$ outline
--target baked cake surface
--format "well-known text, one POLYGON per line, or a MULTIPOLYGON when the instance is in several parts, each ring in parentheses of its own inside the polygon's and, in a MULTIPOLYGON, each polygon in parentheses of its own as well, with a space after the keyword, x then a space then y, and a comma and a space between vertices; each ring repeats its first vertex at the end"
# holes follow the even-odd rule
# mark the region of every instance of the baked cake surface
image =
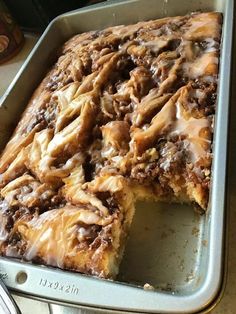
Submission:
POLYGON ((111 279, 116 276, 134 211, 134 204, 137 199, 150 199, 193 203, 203 211, 207 209, 211 174, 213 122, 215 109, 221 26, 221 16, 218 12, 194 14, 138 23, 134 25, 111 27, 101 31, 93 31, 75 36, 63 45, 59 59, 34 93, 12 137, 2 154, 0 161, 0 251, 3 255, 73 270, 111 279))

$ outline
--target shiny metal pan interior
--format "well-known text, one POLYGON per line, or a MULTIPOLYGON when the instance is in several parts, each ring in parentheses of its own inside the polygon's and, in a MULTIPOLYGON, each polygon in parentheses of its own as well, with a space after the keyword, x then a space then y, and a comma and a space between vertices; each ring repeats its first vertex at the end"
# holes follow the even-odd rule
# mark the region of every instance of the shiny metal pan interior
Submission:
POLYGON ((138 203, 136 213, 117 281, 101 280, 84 275, 4 258, 0 258, 0 269, 1 275, 8 287, 30 296, 58 302, 70 303, 76 306, 83 306, 129 312, 188 313, 200 311, 208 306, 216 297, 220 289, 223 275, 222 262, 224 257, 223 250, 226 179, 227 144, 231 50, 233 15, 233 0, 217 1, 184 0, 179 3, 173 0, 166 1, 158 0, 132 0, 130 1, 113 1, 72 12, 58 17, 48 27, 2 99, 0 110, 0 143, 3 148, 12 131, 12 125, 16 124, 32 92, 45 74, 49 65, 53 63, 56 49, 67 39, 77 33, 106 27, 111 25, 126 24, 166 16, 183 15, 189 12, 198 10, 207 11, 220 11, 224 16, 221 53, 218 98, 215 126, 212 187, 209 210, 206 214, 201 216, 193 211, 192 206, 158 203, 138 203), (154 291, 142 288, 147 283, 156 287, 154 291))

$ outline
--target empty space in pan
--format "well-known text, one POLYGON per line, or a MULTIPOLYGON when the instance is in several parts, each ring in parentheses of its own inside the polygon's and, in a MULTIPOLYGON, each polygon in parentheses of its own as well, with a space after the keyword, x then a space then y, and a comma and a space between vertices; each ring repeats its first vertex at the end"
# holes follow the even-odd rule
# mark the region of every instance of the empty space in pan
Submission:
POLYGON ((191 293, 199 287, 204 276, 202 256, 206 255, 208 248, 208 244, 205 232, 206 215, 201 215, 193 210, 192 206, 180 204, 174 204, 154 202, 138 202, 136 206, 136 212, 132 224, 129 237, 120 269, 118 280, 124 282, 131 283, 136 285, 143 286, 147 283, 159 290, 172 293, 183 294, 191 293))

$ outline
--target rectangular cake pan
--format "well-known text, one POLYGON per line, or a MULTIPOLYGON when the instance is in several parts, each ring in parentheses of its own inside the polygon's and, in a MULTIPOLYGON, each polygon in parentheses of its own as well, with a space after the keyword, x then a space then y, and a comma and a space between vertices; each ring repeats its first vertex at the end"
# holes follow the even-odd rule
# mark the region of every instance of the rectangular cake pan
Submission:
POLYGON ((214 146, 213 150, 214 156, 212 175, 212 185, 209 208, 206 214, 201 216, 195 212, 191 206, 159 203, 138 203, 119 276, 116 281, 103 280, 80 274, 43 266, 38 266, 16 260, 0 258, 0 274, 8 287, 29 297, 76 306, 110 311, 148 313, 191 313, 204 311, 215 302, 221 289, 223 274, 226 192, 227 141, 228 123, 231 50, 233 18, 233 0, 184 0, 180 1, 170 0, 131 0, 129 1, 110 1, 106 4, 102 4, 64 14, 55 19, 47 28, 2 99, 0 110, 0 145, 4 146, 27 103, 30 96, 45 74, 48 68, 55 60, 56 50, 66 40, 76 33, 104 28, 111 25, 128 24, 143 20, 154 19, 168 16, 183 15, 195 10, 210 11, 218 11, 223 13, 223 22, 218 97, 215 124, 214 146), (146 283, 156 288, 156 290, 144 289, 146 283))

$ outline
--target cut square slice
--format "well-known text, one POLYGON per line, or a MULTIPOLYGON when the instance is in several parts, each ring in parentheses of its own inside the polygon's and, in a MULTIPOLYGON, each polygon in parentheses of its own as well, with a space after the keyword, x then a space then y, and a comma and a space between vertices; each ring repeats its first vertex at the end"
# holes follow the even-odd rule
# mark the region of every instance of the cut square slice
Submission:
MULTIPOLYGON (((2 253, 7 256, 17 257, 21 257, 26 260, 44 264, 77 271, 106 278, 113 278, 117 275, 119 266, 123 253, 125 241, 131 223, 134 210, 132 202, 132 193, 124 178, 120 177, 99 178, 88 184, 88 187, 77 187, 77 195, 71 201, 78 204, 67 203, 64 207, 49 210, 40 214, 37 212, 33 213, 27 212, 23 213, 14 223, 1 248, 2 253), (74 200, 79 196, 79 202, 74 200)), ((11 215, 15 215, 14 211, 5 215, 10 219, 11 215)))

